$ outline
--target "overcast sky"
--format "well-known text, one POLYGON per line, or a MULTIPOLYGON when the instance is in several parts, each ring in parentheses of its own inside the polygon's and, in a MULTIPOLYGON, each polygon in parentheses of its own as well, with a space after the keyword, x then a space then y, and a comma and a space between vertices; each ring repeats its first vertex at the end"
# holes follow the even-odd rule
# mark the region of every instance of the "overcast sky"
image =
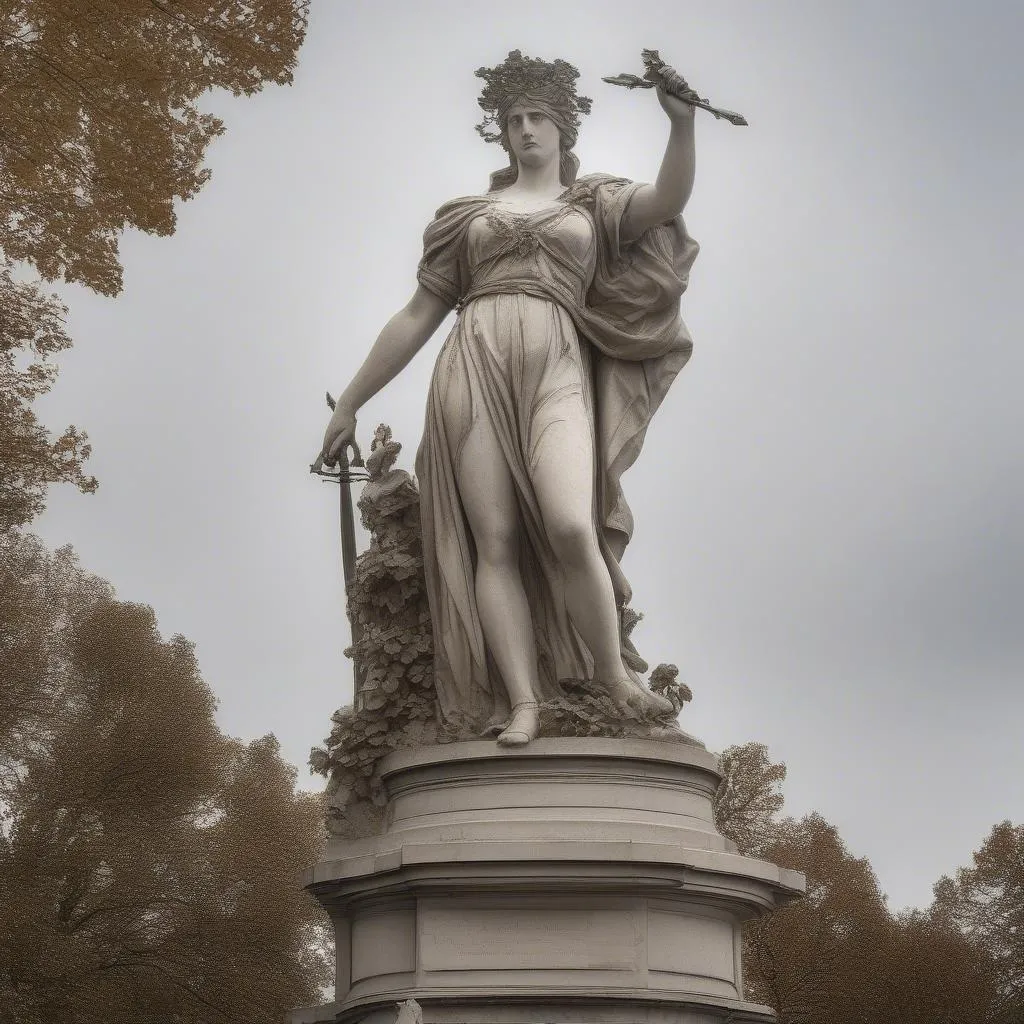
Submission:
MULTIPOLYGON (((640 48, 656 47, 712 102, 745 113, 748 129, 698 115, 698 175, 686 222, 702 246, 683 305, 696 350, 654 421, 642 458, 624 480, 638 525, 625 564, 645 619, 634 636, 648 660, 676 662, 696 695, 682 722, 713 749, 757 739, 786 764, 789 813, 818 811, 837 825, 853 853, 869 857, 893 908, 928 903, 935 879, 965 863, 997 820, 1024 821, 1024 482, 1022 453, 1024 165, 1021 5, 876 0, 854 3, 536 2, 505 4, 318 0, 293 86, 248 99, 209 98, 228 130, 208 152, 213 177, 169 238, 125 237, 125 291, 114 301, 67 287, 75 346, 43 411, 55 429, 73 421, 91 434, 96 496, 56 488, 38 530, 51 545, 72 542, 86 567, 114 582, 120 597, 153 605, 163 630, 194 640, 204 675, 219 697, 221 727, 245 740, 273 731, 308 786, 307 751, 328 732, 330 712, 350 699, 335 489, 307 476, 327 419, 323 391, 340 392, 384 323, 412 292, 423 227, 444 199, 482 191, 504 154, 475 135, 478 65, 499 63, 510 49, 575 63, 594 106, 577 146, 583 167, 648 181, 656 175, 668 127, 654 96, 605 86, 600 76, 641 69, 640 48)), ((378 422, 390 422, 412 469, 431 368, 446 329, 360 414, 364 447, 378 422)))

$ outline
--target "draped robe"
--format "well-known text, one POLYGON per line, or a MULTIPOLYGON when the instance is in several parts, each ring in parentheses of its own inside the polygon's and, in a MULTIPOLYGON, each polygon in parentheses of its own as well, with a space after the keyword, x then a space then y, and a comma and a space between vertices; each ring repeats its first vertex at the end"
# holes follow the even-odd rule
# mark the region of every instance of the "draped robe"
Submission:
POLYGON ((520 569, 533 617, 542 699, 559 693, 559 679, 590 679, 594 663, 565 609, 563 571, 552 553, 529 476, 545 426, 557 421, 567 403, 583 403, 593 439, 594 526, 620 608, 632 593, 619 564, 634 527, 620 477, 639 455, 650 420, 693 348, 678 309, 698 247, 679 218, 646 231, 638 240, 622 243, 619 228, 637 184, 603 174, 579 178, 553 205, 531 213, 510 213, 494 196, 457 198, 443 205, 425 231, 418 282, 460 311, 439 356, 432 379, 423 438, 417 457, 426 581, 433 626, 436 690, 443 717, 473 729, 493 727, 508 716, 508 698, 499 673, 487 651, 475 598, 475 549, 456 483, 462 442, 479 416, 488 417, 513 480, 522 537, 520 569))

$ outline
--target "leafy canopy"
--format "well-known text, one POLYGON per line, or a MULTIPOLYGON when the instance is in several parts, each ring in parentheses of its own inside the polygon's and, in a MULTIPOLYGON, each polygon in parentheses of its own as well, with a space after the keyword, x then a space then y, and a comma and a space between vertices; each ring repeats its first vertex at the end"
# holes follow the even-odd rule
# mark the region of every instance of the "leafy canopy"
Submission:
POLYGON ((77 282, 103 295, 116 295, 123 287, 118 238, 127 227, 166 236, 175 230, 175 203, 195 196, 211 174, 202 164, 208 144, 225 128, 220 120, 200 111, 196 103, 210 89, 226 89, 237 95, 251 95, 268 83, 290 83, 306 25, 308 0, 10 0, 0 3, 0 530, 25 524, 42 510, 48 485, 67 481, 89 493, 97 482, 83 471, 90 450, 84 433, 70 426, 55 439, 36 417, 33 403, 50 389, 56 376, 54 356, 72 345, 63 323, 67 308, 26 276, 34 270, 43 280, 77 282))
POLYGON ((111 296, 122 288, 117 238, 126 226, 166 236, 175 228, 174 201, 192 198, 210 177, 202 163, 208 143, 224 130, 222 121, 198 110, 196 101, 210 89, 226 89, 237 95, 252 95, 268 83, 290 83, 305 28, 308 3, 300 0, 16 0, 0 9, 0 249, 8 260, 29 262, 48 280, 66 279, 111 296))
POLYGON ((0 540, 0 673, 8 699, 0 702, 0 958, 0 1023, 116 1024, 149 1020, 275 1024, 295 1005, 314 1003, 330 975, 324 915, 302 888, 302 871, 316 863, 323 837, 321 798, 294 791, 295 770, 282 761, 273 736, 243 744, 222 735, 214 722, 215 699, 200 675, 191 645, 181 637, 161 639, 151 608, 117 601, 106 584, 81 572, 68 549, 50 555, 36 540, 9 533, 0 540))
POLYGON ((721 757, 724 779, 715 800, 716 824, 722 834, 736 842, 741 852, 805 873, 807 896, 744 927, 744 962, 747 998, 772 1006, 782 1024, 1016 1024, 1024 1018, 1014 997, 1014 982, 1020 980, 1021 948, 1013 948, 1014 925, 1024 921, 1024 885, 1020 865, 1024 864, 1024 829, 1013 830, 1007 822, 997 828, 975 859, 975 866, 939 883, 935 904, 929 910, 891 914, 868 860, 851 855, 835 827, 819 815, 780 819, 785 765, 772 762, 764 744, 750 743, 727 749, 721 757))

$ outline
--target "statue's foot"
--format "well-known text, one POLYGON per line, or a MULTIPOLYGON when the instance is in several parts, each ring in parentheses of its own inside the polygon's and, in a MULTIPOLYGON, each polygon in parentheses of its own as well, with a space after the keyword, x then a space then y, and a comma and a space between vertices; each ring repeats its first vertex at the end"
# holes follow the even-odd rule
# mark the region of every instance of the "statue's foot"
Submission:
POLYGON ((522 746, 527 744, 538 736, 540 731, 540 714, 538 701, 525 701, 514 704, 512 717, 507 727, 497 738, 497 744, 505 746, 522 746))
POLYGON ((481 739, 493 739, 502 733, 507 726, 509 721, 509 716, 504 716, 500 718, 494 717, 479 734, 481 739))
POLYGON ((676 717, 676 708, 668 699, 647 689, 644 685, 630 677, 603 684, 608 693, 618 703, 627 705, 647 717, 676 717))

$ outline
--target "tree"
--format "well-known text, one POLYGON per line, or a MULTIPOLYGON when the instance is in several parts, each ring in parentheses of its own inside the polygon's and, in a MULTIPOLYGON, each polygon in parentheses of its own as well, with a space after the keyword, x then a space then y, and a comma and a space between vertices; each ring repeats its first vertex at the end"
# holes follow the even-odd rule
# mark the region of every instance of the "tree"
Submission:
POLYGON ((198 110, 195 102, 210 89, 226 89, 237 95, 253 95, 267 83, 290 83, 307 22, 308 0, 10 0, 0 12, 0 248, 8 259, 33 264, 45 279, 74 281, 111 296, 122 288, 117 238, 126 225, 163 236, 174 232, 174 200, 194 197, 211 174, 201 166, 209 142, 224 130, 222 121, 198 110))
POLYGON ((765 847, 766 858, 785 867, 806 873, 807 896, 747 926, 745 949, 749 985, 755 998, 772 1006, 779 1014, 780 1024, 861 1024, 867 984, 884 968, 881 937, 885 935, 889 918, 874 875, 867 860, 851 857, 834 827, 815 813, 798 821, 789 818, 778 825, 774 839, 765 847))
POLYGON ((868 979, 883 965, 878 950, 890 920, 869 862, 851 857, 834 827, 817 815, 779 821, 784 799, 779 789, 786 776, 786 765, 772 762, 766 746, 754 742, 728 748, 720 757, 724 777, 715 798, 715 819, 720 832, 737 844, 740 853, 765 859, 806 874, 807 895, 766 917, 747 923, 743 931, 747 995, 776 1009, 781 1024, 862 1024, 868 979))
POLYGON ((954 878, 944 877, 936 884, 933 911, 937 916, 956 923, 965 934, 981 944, 994 963, 999 994, 994 1019, 1001 1024, 1017 1024, 1024 1019, 1024 826, 1005 821, 995 826, 973 857, 973 867, 960 869, 954 878))
POLYGON ((996 977, 992 958, 982 944, 960 930, 947 913, 915 911, 896 916, 889 912, 868 860, 851 856, 834 827, 817 814, 799 820, 787 819, 767 826, 757 855, 807 875, 807 896, 745 927, 744 940, 748 995, 775 1008, 781 1024, 965 1024, 1018 1024, 1020 1017, 998 1017, 996 977))
POLYGON ((964 934, 951 922, 931 912, 911 911, 892 919, 880 951, 884 968, 866 984, 862 1006, 867 1021, 883 1024, 892 1021, 909 1024, 995 1024, 996 991, 993 964, 983 948, 964 934))
POLYGON ((747 997, 773 1006, 783 1024, 1021 1024, 1020 1006, 1006 997, 1024 970, 1020 947, 1011 938, 1022 935, 1024 831, 1002 824, 975 857, 975 869, 939 883, 932 909, 891 915, 868 861, 849 854, 836 829, 819 815, 779 821, 786 766, 772 763, 765 745, 750 743, 727 749, 721 756, 724 777, 715 799, 716 827, 745 853, 806 873, 807 896, 744 927, 747 997))
POLYGON ((5 822, 5 811, 22 776, 23 767, 33 747, 42 741, 60 706, 59 668, 66 644, 62 638, 69 622, 86 605, 111 596, 110 586, 80 570, 69 547, 50 554, 36 538, 9 531, 0 535, 0 680, 2 684, 0 704, 0 827, 5 822))
POLYGON ((50 557, 37 541, 7 534, 1 550, 5 587, 0 605, 0 675, 15 670, 12 703, 0 729, 0 878, 0 1021, 36 1024, 59 1019, 71 1024, 148 1020, 277 1022, 294 1005, 315 1002, 329 975, 321 913, 300 887, 301 871, 316 861, 322 841, 321 798, 294 792, 295 772, 282 762, 272 736, 245 745, 221 735, 214 721, 215 700, 200 675, 191 646, 182 637, 162 640, 149 607, 116 601, 104 583, 82 574, 68 550, 50 557))
POLYGON ((223 122, 198 110, 197 100, 215 87, 250 96, 268 83, 289 83, 306 27, 307 0, 10 0, 0 5, 0 529, 23 524, 40 510, 48 484, 66 480, 89 492, 97 483, 82 470, 89 451, 85 435, 72 426, 55 439, 34 417, 33 402, 51 386, 56 372, 50 358, 71 343, 63 327, 64 306, 18 272, 33 268, 44 280, 78 282, 104 295, 117 295, 123 283, 117 243, 126 226, 162 236, 174 232, 176 201, 195 197, 211 173, 202 166, 208 143, 223 131, 223 122))
POLYGON ((718 830, 737 845, 741 854, 758 857, 773 835, 777 817, 783 806, 783 797, 779 789, 786 776, 786 768, 783 763, 771 763, 766 745, 751 742, 740 746, 729 747, 719 756, 724 777, 715 796, 715 819, 718 830))
POLYGON ((15 280, 9 266, 0 266, 0 531, 24 525, 42 511, 49 484, 68 481, 87 493, 96 489, 96 480, 82 471, 91 450, 84 437, 73 425, 55 440, 39 422, 33 409, 34 402, 50 389, 58 371, 50 358, 72 345, 62 322, 67 309, 53 296, 47 295, 38 285, 15 280))

